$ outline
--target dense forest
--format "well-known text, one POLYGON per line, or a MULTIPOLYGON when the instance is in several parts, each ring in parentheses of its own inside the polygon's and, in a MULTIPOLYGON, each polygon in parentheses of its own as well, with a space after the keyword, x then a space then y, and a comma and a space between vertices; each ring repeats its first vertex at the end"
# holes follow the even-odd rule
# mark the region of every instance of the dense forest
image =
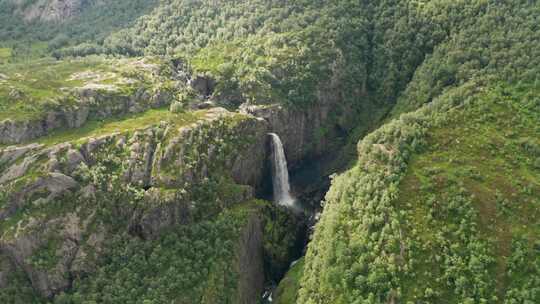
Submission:
POLYGON ((232 1, 196 0, 78 1, 73 14, 54 21, 30 16, 55 1, 0 1, 0 128, 0 193, 0 303, 247 303, 262 300, 262 281, 279 304, 426 303, 484 303, 531 304, 540 301, 540 2, 528 0, 366 0, 232 1), (280 134, 291 171, 315 162, 330 169, 331 185, 323 201, 310 208, 320 211, 320 220, 310 228, 317 216, 269 203, 270 163, 265 133, 280 134), (32 129, 41 128, 26 137, 17 135, 32 129))

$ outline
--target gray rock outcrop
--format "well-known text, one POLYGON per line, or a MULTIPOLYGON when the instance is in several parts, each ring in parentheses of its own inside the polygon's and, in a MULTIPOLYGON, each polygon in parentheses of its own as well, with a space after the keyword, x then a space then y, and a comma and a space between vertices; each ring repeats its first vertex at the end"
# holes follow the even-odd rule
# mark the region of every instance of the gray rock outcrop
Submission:
POLYGON ((117 92, 118 88, 114 86, 114 90, 106 90, 101 87, 83 87, 74 89, 61 98, 59 102, 50 109, 38 116, 33 118, 19 120, 7 119, 0 121, 0 144, 19 144, 44 136, 57 129, 73 129, 81 127, 90 119, 102 120, 110 117, 142 112, 150 108, 162 107, 170 104, 174 97, 171 93, 164 89, 149 90, 139 89, 131 93, 117 92), (74 104, 63 99, 74 99, 74 104))
POLYGON ((262 222, 258 215, 254 213, 251 216, 246 226, 242 232, 237 251, 237 258, 239 278, 237 292, 238 304, 247 304, 258 303, 263 290, 265 278, 263 260, 263 239, 262 222))
MULTIPOLYGON (((49 22, 62 22, 78 15, 79 15, 82 10, 89 2, 88 0, 39 0, 34 3, 26 7, 20 12, 26 21, 30 21, 37 20, 49 22)), ((11 0, 17 3, 23 1, 15 0, 11 0)))
MULTIPOLYGON (((214 174, 228 174, 239 186, 232 195, 221 198, 226 205, 254 198, 254 189, 262 182, 265 157, 265 144, 268 125, 266 121, 216 108, 208 111, 205 118, 191 125, 178 127, 173 124, 158 124, 130 134, 117 133, 89 139, 77 145, 66 143, 50 147, 34 145, 19 148, 11 147, 0 150, 3 171, 0 175, 0 190, 7 194, 0 206, 0 220, 7 220, 25 207, 45 206, 61 199, 68 193, 82 200, 94 197, 96 191, 89 185, 81 185, 75 180, 77 169, 82 165, 90 167, 101 166, 106 159, 115 159, 123 169, 123 182, 145 189, 145 208, 126 208, 121 211, 124 218, 130 219, 128 231, 135 231, 145 238, 157 238, 162 231, 179 224, 188 224, 192 218, 192 212, 197 205, 188 194, 182 196, 181 186, 187 190, 214 174), (35 178, 25 179, 29 171, 35 173, 35 178), (14 188, 16 181, 21 184, 14 188)), ((84 248, 91 246, 98 247, 106 232, 90 234, 94 240, 82 239, 81 235, 87 234, 86 224, 80 219, 81 215, 75 210, 64 216, 60 214, 53 218, 28 216, 11 230, 0 232, 0 250, 7 253, 10 260, 28 276, 34 288, 42 297, 50 297, 67 288, 72 278, 92 271, 92 262, 84 248), (57 245, 53 252, 59 259, 44 267, 28 262, 49 242, 57 245)), ((253 246, 246 240, 245 246, 253 246)))

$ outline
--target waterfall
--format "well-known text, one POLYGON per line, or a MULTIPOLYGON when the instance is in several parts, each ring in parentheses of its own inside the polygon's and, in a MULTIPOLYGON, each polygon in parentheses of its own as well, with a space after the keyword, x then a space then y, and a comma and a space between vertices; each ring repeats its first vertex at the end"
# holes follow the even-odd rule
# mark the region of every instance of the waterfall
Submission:
POLYGON ((288 174, 287 163, 282 143, 278 135, 274 133, 269 133, 272 139, 272 163, 273 167, 272 171, 273 185, 273 191, 274 201, 279 204, 285 206, 290 207, 294 207, 294 199, 291 195, 290 192, 289 175, 288 174))

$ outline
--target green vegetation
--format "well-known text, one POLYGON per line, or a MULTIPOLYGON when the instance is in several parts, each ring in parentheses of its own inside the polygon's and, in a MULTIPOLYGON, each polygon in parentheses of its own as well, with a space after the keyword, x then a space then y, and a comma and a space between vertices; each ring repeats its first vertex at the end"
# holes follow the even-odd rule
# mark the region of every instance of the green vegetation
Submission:
POLYGON ((540 299, 538 249, 540 230, 538 219, 540 184, 540 171, 532 165, 538 155, 539 138, 538 87, 503 87, 483 88, 481 93, 453 90, 436 101, 435 105, 401 117, 365 138, 359 148, 360 158, 356 167, 334 180, 333 187, 327 197, 326 208, 307 256, 299 303, 354 303, 359 300, 377 303, 388 301, 454 303, 534 303, 540 299), (515 254, 520 256, 520 263, 530 265, 522 269, 512 266, 515 254), (515 241, 522 246, 513 250, 515 241))
MULTIPOLYGON (((426 54, 431 52, 435 44, 443 38, 442 29, 432 27, 427 20, 414 23, 408 21, 413 17, 424 18, 404 1, 391 1, 378 4, 343 0, 337 1, 298 1, 290 3, 276 1, 251 0, 232 3, 209 1, 188 2, 184 1, 170 1, 163 3, 145 18, 141 18, 131 27, 108 37, 96 52, 130 55, 155 54, 188 57, 196 71, 208 73, 219 81, 215 96, 235 103, 247 100, 258 103, 280 102, 300 107, 317 102, 317 92, 332 89, 341 89, 345 108, 348 101, 360 110, 371 102, 380 105, 393 100, 405 86, 426 54), (390 11, 380 20, 373 20, 376 12, 381 12, 390 11), (400 51, 385 44, 400 42, 400 51), (389 73, 378 72, 391 68, 389 73), (433 30, 439 31, 436 35, 429 33, 433 30)), ((66 49, 64 55, 75 55, 80 54, 74 49, 66 49)))
POLYGON ((279 304, 293 304, 297 303, 298 296, 298 292, 300 288, 300 282, 303 274, 304 260, 303 257, 293 265, 282 280, 273 295, 274 299, 274 303, 279 304))
POLYGON ((414 261, 409 267, 417 270, 414 284, 405 283, 403 299, 413 301, 424 298, 426 289, 433 291, 432 297, 452 303, 473 299, 504 303, 515 303, 534 302, 540 300, 540 291, 538 277, 540 269, 536 265, 540 262, 535 246, 540 243, 540 226, 537 220, 540 215, 540 171, 534 168, 533 163, 536 152, 529 153, 521 142, 530 142, 530 146, 538 146, 540 142, 540 131, 536 123, 540 118, 539 112, 534 110, 537 104, 521 94, 517 95, 511 90, 498 88, 465 110, 449 114, 446 122, 430 132, 426 150, 413 158, 400 187, 399 205, 404 212, 404 235, 412 239, 409 249, 409 258, 414 261), (526 255, 521 262, 530 265, 530 269, 507 269, 513 254, 526 255), (514 241, 525 242, 520 249, 512 249, 514 241), (530 291, 528 295, 523 293, 524 288, 530 291))
POLYGON ((540 15, 540 5, 527 1, 503 2, 487 1, 465 1, 451 2, 440 0, 432 2, 443 4, 440 6, 426 6, 423 13, 438 16, 432 22, 439 22, 451 32, 450 38, 437 46, 431 55, 427 57, 415 72, 414 76, 392 110, 393 117, 415 109, 429 102, 449 88, 462 86, 473 79, 479 84, 491 84, 501 81, 516 84, 539 84, 538 67, 540 63, 540 52, 536 46, 540 43, 540 32, 536 29, 537 25, 536 16, 540 15))
POLYGON ((152 241, 146 241, 136 238, 116 237, 110 242, 104 263, 92 277, 75 280, 73 289, 56 297, 54 303, 82 303, 86 302, 105 303, 169 303, 173 298, 176 303, 235 303, 238 273, 235 256, 238 240, 251 212, 239 209, 224 212, 215 219, 177 227, 161 235, 159 239, 152 241))
POLYGON ((55 131, 46 136, 39 138, 36 142, 48 145, 52 145, 65 142, 74 142, 87 140, 87 139, 115 133, 126 133, 147 128, 156 125, 162 121, 170 123, 177 127, 180 127, 197 121, 203 117, 205 113, 204 111, 191 112, 187 112, 175 114, 171 113, 166 107, 159 109, 151 109, 141 113, 127 115, 122 117, 114 117, 103 120, 94 120, 87 123, 82 128, 55 131))
POLYGON ((110 63, 104 62, 100 59, 96 58, 89 58, 82 60, 71 60, 59 62, 47 59, 36 61, 31 65, 25 64, 20 64, 6 65, 2 70, 5 76, 2 86, 0 88, 0 110, 1 108, 0 121, 9 118, 15 120, 34 117, 39 114, 47 108, 48 104, 55 104, 55 98, 59 99, 65 95, 61 90, 66 89, 83 86, 85 81, 74 76, 76 72, 94 71, 97 75, 106 73, 110 63))
POLYGON ((268 281, 275 281, 281 279, 285 274, 290 266, 290 262, 298 257, 302 249, 302 234, 305 228, 305 224, 301 218, 285 208, 278 207, 271 205, 263 206, 261 213, 263 216, 264 259, 267 278, 268 281))
MULTIPOLYGON (((539 301, 538 262, 538 191, 539 179, 537 161, 539 106, 537 47, 539 34, 535 20, 540 8, 536 3, 525 1, 439 1, 409 1, 406 12, 419 31, 417 37, 432 47, 402 86, 388 86, 386 92, 394 91, 396 105, 382 126, 360 142, 358 162, 352 169, 335 179, 325 202, 325 210, 307 254, 299 303, 533 303, 539 301), (520 256, 520 265, 529 265, 519 270, 514 265, 514 256, 520 256)), ((403 52, 402 58, 407 58, 408 48, 403 47, 402 37, 390 35, 383 38, 390 52, 403 52)), ((392 10, 385 7, 375 19, 375 24, 388 24, 392 10)), ((371 70, 389 75, 400 66, 371 70)))
MULTIPOLYGON (((10 270, 10 273, 6 277, 7 283, 8 281, 7 287, 3 288, 0 294, 0 303, 31 304, 35 304, 42 303, 42 300, 37 297, 34 292, 32 287, 28 279, 23 271, 19 269, 3 268, 2 271, 10 270)), ((0 256, 0 261, 5 258, 2 256, 0 256)), ((5 268, 6 264, 0 264, 5 268)))
MULTIPOLYGON (((304 259, 290 270, 277 290, 278 303, 321 304, 432 303, 475 303, 528 304, 540 302, 540 38, 538 1, 523 0, 387 0, 383 1, 321 0, 282 1, 250 0, 86 1, 78 16, 60 22, 22 21, 36 1, 0 1, 0 120, 27 121, 79 109, 85 88, 92 90, 83 98, 91 104, 88 122, 78 129, 60 129, 34 141, 49 146, 68 141, 88 159, 84 165, 69 169, 78 156, 64 151, 42 153, 21 176, 0 185, 0 245, 32 233, 45 241, 27 261, 45 276, 55 271, 62 257, 64 220, 73 214, 86 220, 80 242, 88 252, 91 270, 69 272, 69 288, 50 300, 56 303, 236 303, 238 295, 237 242, 248 220, 255 214, 262 220, 265 270, 268 282, 282 277, 297 254, 303 220, 265 202, 238 203, 252 196, 251 188, 233 182, 234 161, 263 131, 245 115, 235 114, 200 123, 194 131, 180 127, 197 122, 209 112, 186 110, 208 92, 213 102, 234 110, 241 104, 281 104, 296 112, 331 108, 323 125, 315 126, 317 139, 325 139, 338 132, 352 141, 373 129, 358 145, 358 159, 349 171, 335 177, 324 204, 324 211, 304 259), (59 170, 73 177, 76 189, 53 193, 62 184, 34 193, 29 186, 59 170), (119 132, 123 135, 90 144, 87 139, 119 132), (91 235, 105 234, 105 244, 88 245, 91 235), (25 230, 35 222, 41 224, 37 232, 25 230), (143 226, 145 220, 154 221, 152 229, 143 226)), ((6 280, 8 287, 0 291, 0 302, 36 302, 28 276, 16 269, 6 280)), ((5 264, 0 250, 0 266, 5 264)), ((3 154, 2 163, 11 161, 3 154)))
MULTIPOLYGON (((154 81, 151 70, 147 70, 142 61, 135 59, 108 59, 96 56, 92 56, 82 59, 58 61, 50 59, 42 59, 34 61, 30 64, 24 63, 5 65, 2 69, 0 92, 0 121, 8 118, 15 121, 41 117, 46 112, 59 106, 68 107, 76 104, 76 99, 81 98, 74 92, 76 88, 82 89, 87 88, 99 91, 109 91, 109 95, 120 94, 141 86, 146 86, 154 81)), ((160 68, 157 64, 155 68, 160 68)))
POLYGON ((11 58, 12 54, 12 50, 9 48, 0 48, 0 64, 6 63, 11 58))

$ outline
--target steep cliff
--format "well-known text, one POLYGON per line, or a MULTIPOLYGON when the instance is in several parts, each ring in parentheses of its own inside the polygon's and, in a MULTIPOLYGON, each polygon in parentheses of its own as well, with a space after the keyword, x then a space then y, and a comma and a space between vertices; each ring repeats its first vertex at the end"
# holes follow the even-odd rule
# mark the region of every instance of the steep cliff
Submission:
MULTIPOLYGON (((68 287, 77 265, 84 264, 85 256, 79 249, 84 245, 94 248, 96 252, 104 233, 110 228, 97 213, 102 212, 92 202, 96 202, 118 178, 120 184, 130 187, 136 187, 136 192, 143 195, 137 208, 123 201, 114 212, 122 217, 128 230, 135 231, 146 237, 154 236, 164 229, 182 221, 183 217, 176 214, 186 214, 185 220, 204 216, 222 208, 219 204, 207 210, 201 209, 193 202, 196 185, 203 187, 211 185, 209 178, 230 178, 255 187, 260 180, 264 157, 264 153, 242 154, 264 146, 266 128, 256 118, 243 116, 216 109, 201 114, 203 119, 185 127, 186 122, 176 115, 167 121, 127 134, 118 133, 71 143, 63 143, 49 147, 38 145, 2 149, 2 200, 0 215, 2 219, 2 238, 0 248, 12 259, 13 263, 24 269, 36 289, 44 296, 48 297, 68 287), (28 261, 33 255, 52 243, 57 246, 50 251, 53 257, 59 257, 44 270, 28 261)), ((253 191, 243 187, 232 187, 228 196, 222 196, 222 205, 245 201, 253 196, 253 191)))
POLYGON ((92 2, 88 0, 40 0, 29 2, 30 1, 11 0, 21 7, 19 12, 23 17, 27 21, 39 20, 49 22, 62 22, 79 15, 84 8, 92 2))
POLYGON ((237 295, 237 304, 250 304, 258 302, 262 293, 265 280, 265 274, 263 256, 263 230, 261 214, 254 213, 249 219, 247 224, 242 233, 240 240, 239 249, 237 255, 238 271, 239 275, 237 295))
MULTIPOLYGON (((329 148, 324 137, 317 137, 311 123, 322 125, 331 122, 327 115, 329 107, 315 107, 307 111, 297 111, 276 106, 266 106, 236 113, 219 108, 176 114, 171 113, 159 116, 146 127, 65 142, 14 146, 2 149, 0 155, 0 184, 1 192, 0 217, 3 221, 1 228, 0 251, 16 269, 22 270, 36 291, 43 297, 51 297, 69 289, 73 281, 92 273, 104 251, 110 233, 117 231, 145 239, 158 239, 164 231, 179 225, 192 223, 215 216, 225 208, 253 198, 268 173, 265 169, 269 152, 267 132, 280 132, 293 164, 329 148), (304 149, 298 143, 313 143, 314 148, 304 149)), ((259 295, 264 278, 262 262, 261 223, 254 216, 245 228, 238 251, 239 270, 239 297, 247 304, 259 295)))

